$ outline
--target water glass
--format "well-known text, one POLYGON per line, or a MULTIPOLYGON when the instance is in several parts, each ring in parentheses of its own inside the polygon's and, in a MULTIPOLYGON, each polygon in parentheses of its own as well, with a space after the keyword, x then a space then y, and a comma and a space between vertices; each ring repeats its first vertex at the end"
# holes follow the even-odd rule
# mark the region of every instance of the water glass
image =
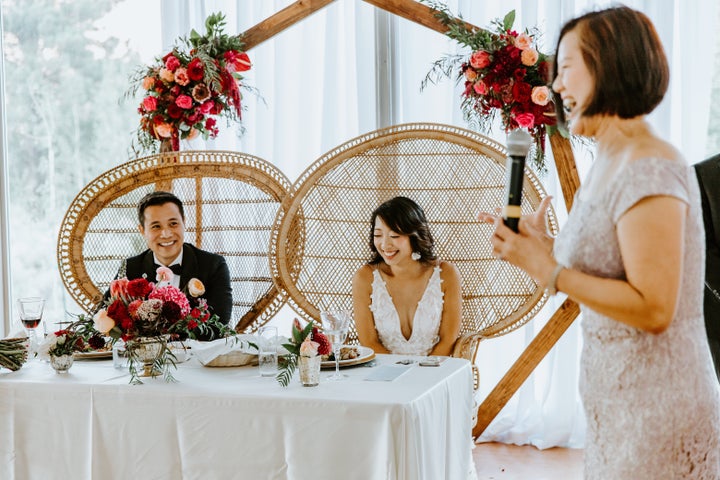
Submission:
POLYGON ((122 339, 118 339, 112 346, 112 350, 113 366, 114 368, 123 370, 128 368, 128 354, 125 343, 122 339))
POLYGON ((278 331, 276 326, 263 326, 258 331, 258 358, 260 375, 264 377, 273 377, 277 375, 278 371, 278 362, 277 339, 278 331))

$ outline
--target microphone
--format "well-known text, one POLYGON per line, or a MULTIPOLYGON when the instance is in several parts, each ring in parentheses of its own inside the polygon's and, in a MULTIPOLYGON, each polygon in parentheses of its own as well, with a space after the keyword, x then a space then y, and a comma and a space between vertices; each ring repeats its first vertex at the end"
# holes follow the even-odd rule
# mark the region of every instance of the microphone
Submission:
POLYGON ((504 224, 517 233, 519 221, 521 216, 521 205, 525 163, 525 160, 532 143, 532 138, 527 131, 520 129, 516 129, 508 134, 507 139, 508 157, 506 161, 506 195, 507 201, 503 209, 502 213, 504 224))

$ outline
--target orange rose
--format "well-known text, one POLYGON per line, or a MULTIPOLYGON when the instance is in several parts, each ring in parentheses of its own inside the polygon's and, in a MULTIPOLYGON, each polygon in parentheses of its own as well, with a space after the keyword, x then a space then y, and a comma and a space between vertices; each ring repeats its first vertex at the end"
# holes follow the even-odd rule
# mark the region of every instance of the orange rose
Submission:
POLYGON ((205 289, 204 285, 200 280, 196 278, 192 278, 188 283, 188 290, 191 296, 195 297, 199 297, 205 293, 205 289))

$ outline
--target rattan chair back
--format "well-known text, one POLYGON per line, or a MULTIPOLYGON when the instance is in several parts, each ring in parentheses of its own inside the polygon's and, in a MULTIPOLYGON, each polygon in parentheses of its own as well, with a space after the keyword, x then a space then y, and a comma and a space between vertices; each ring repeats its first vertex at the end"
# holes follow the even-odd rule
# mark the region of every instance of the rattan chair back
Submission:
MULTIPOLYGON (((506 202, 505 183, 506 150, 503 146, 480 134, 456 127, 425 123, 399 125, 369 133, 349 141, 322 156, 307 169, 296 182, 275 222, 271 264, 274 278, 288 294, 290 305, 303 317, 320 321, 320 311, 325 308, 352 308, 351 281, 354 272, 370 258, 370 214, 381 203, 397 195, 410 197, 423 207, 431 227, 439 258, 455 263, 462 276, 463 318, 461 334, 473 340, 463 356, 474 358, 478 339, 505 334, 521 326, 539 311, 546 299, 543 290, 523 271, 493 257, 489 240, 494 226, 476 222, 477 211, 493 211, 506 202)), ((522 213, 532 213, 545 193, 537 177, 526 168, 522 206, 522 213)), ((550 231, 557 232, 556 217, 551 210, 549 217, 550 231)), ((350 335, 350 342, 358 340, 354 329, 350 335)))
POLYGON ((229 265, 233 294, 232 319, 238 331, 253 331, 274 315, 285 302, 285 298, 272 281, 268 259, 273 222, 290 186, 289 180, 273 165, 259 158, 241 153, 218 151, 187 151, 187 152, 159 154, 131 161, 106 172, 92 181, 78 194, 69 207, 60 227, 57 254, 61 277, 70 295, 87 311, 92 310, 108 287, 125 258, 138 254, 147 248, 143 238, 138 231, 137 204, 144 195, 155 190, 171 191, 184 202, 186 221, 185 241, 203 249, 223 255, 229 265))

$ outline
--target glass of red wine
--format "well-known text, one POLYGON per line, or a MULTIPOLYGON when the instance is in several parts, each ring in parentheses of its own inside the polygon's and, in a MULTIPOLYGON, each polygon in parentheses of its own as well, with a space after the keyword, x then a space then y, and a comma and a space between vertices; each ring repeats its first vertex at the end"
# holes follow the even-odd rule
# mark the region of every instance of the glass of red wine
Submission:
POLYGON ((41 325, 44 306, 44 299, 40 297, 25 297, 18 300, 19 314, 21 322, 30 342, 30 347, 32 351, 36 350, 39 343, 38 334, 41 325))

